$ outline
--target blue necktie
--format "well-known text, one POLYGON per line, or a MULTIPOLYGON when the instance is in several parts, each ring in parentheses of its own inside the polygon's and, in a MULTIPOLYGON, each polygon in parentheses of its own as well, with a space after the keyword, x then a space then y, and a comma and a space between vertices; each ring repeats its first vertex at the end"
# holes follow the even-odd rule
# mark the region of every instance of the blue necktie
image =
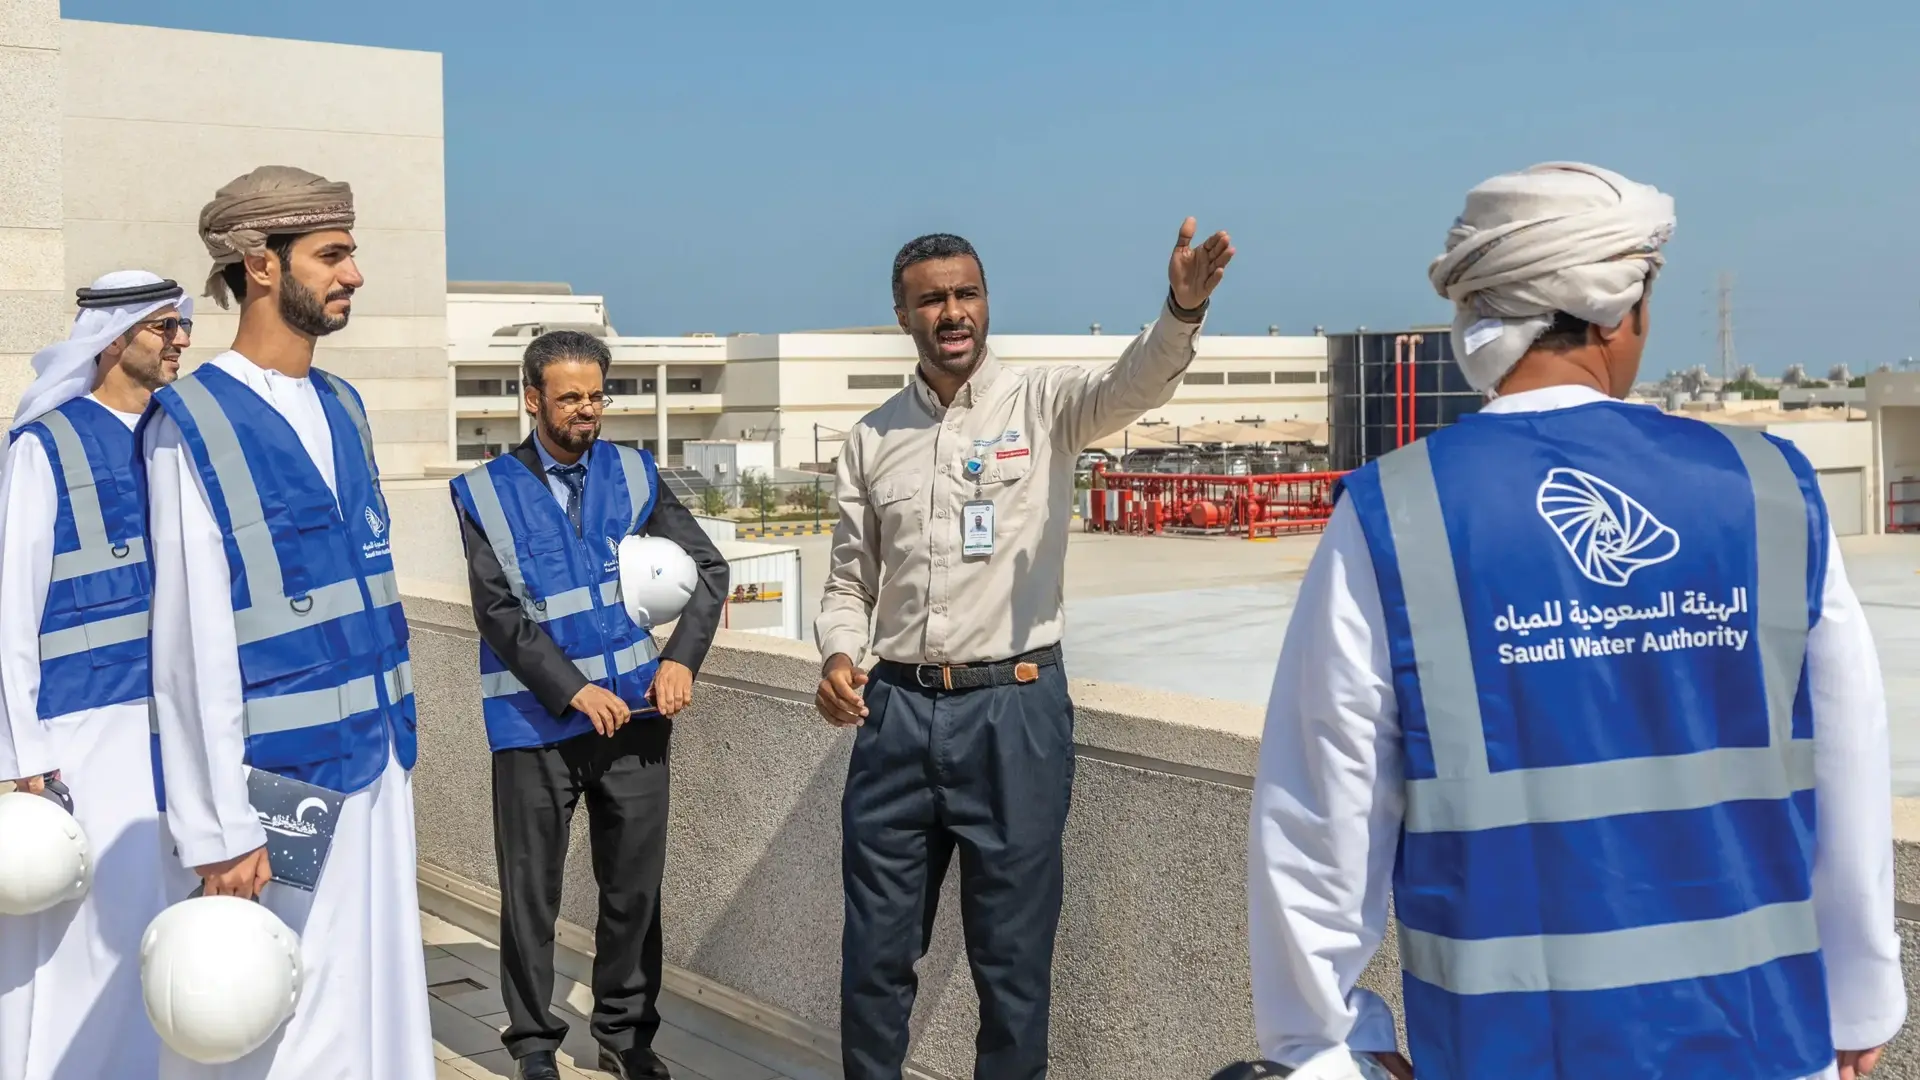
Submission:
POLYGON ((556 465, 549 467, 548 472, 562 481, 568 490, 566 512, 578 536, 581 529, 582 502, 586 471, 585 466, 580 464, 556 465))

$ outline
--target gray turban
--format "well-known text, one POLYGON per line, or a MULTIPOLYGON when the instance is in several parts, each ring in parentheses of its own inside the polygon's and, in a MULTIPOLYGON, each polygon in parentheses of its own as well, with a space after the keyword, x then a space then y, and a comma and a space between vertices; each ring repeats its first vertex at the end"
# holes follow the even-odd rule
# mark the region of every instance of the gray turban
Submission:
POLYGON ((225 267, 241 262, 246 256, 264 254, 267 236, 278 234, 302 234, 332 229, 351 229, 355 221, 352 192, 348 183, 330 181, 301 169, 285 166, 262 166, 220 188, 199 214, 199 233, 213 262, 204 292, 224 308, 228 306, 229 296, 222 274, 225 267))
POLYGON ((1606 327, 1617 326, 1645 294, 1645 286, 1665 261, 1659 249, 1672 235, 1676 217, 1672 197, 1606 169, 1579 163, 1549 163, 1492 178, 1468 192, 1466 208, 1447 235, 1446 252, 1430 265, 1429 278, 1436 291, 1456 305, 1451 337, 1454 355, 1471 385, 1484 392, 1495 387, 1550 325, 1557 311, 1606 327))

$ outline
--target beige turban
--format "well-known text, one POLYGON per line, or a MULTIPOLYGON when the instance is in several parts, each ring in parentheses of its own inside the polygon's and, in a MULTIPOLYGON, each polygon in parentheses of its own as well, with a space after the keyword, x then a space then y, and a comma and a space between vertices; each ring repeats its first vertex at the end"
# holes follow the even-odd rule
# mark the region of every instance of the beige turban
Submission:
POLYGON ((199 233, 214 263, 204 292, 224 308, 229 305, 229 294, 221 273, 225 267, 241 262, 246 256, 262 254, 270 234, 302 234, 331 229, 352 229, 355 219, 351 188, 347 183, 330 181, 301 169, 285 166, 262 166, 220 188, 199 214, 199 233))
POLYGON ((1482 391, 1495 387, 1550 325, 1557 311, 1606 327, 1617 326, 1644 294, 1646 284, 1665 261, 1659 250, 1675 229, 1673 198, 1606 169, 1579 163, 1548 163, 1490 179, 1469 192, 1465 209, 1447 235, 1446 253, 1433 261, 1428 274, 1435 290, 1456 305, 1451 337, 1454 355, 1471 385, 1482 391))

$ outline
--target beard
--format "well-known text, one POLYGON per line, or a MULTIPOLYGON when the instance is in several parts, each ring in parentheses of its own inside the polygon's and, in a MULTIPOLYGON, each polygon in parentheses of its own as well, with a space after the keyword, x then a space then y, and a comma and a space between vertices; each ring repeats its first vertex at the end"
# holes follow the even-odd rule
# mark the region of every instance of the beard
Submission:
POLYGON ((583 433, 576 433, 568 426, 556 423, 542 415, 540 422, 541 429, 551 443, 571 453, 584 454, 597 439, 599 428, 597 422, 592 429, 583 433))
POLYGON ((167 361, 177 362, 181 356, 178 349, 168 348, 139 356, 122 356, 119 366, 138 385, 150 392, 165 387, 177 378, 178 368, 168 369, 167 361))
POLYGON ((352 289, 335 290, 324 301, 289 275, 284 278, 279 300, 279 311, 284 321, 295 330, 312 337, 325 336, 342 329, 349 323, 349 313, 331 317, 325 309, 325 304, 336 300, 352 298, 352 289))
POLYGON ((984 324, 976 326, 970 319, 944 320, 930 326, 914 329, 911 334, 921 361, 933 370, 952 377, 961 378, 970 375, 984 354, 987 331, 984 324), (969 348, 964 352, 956 355, 947 354, 941 347, 940 335, 946 331, 965 330, 970 336, 969 348))

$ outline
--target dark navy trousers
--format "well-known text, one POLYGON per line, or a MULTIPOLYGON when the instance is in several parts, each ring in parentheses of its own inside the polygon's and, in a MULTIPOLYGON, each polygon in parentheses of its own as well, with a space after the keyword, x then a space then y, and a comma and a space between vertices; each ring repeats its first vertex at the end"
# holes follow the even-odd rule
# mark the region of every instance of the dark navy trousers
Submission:
POLYGON ((1051 969, 1062 894, 1061 844, 1074 772, 1073 711, 1061 665, 1043 666, 1036 682, 952 692, 920 688, 911 668, 881 662, 864 690, 869 716, 857 733, 843 800, 844 929, 841 998, 842 1053, 846 1080, 900 1080, 909 1042, 908 1022, 918 987, 913 965, 927 952, 942 881, 954 853, 959 853, 962 918, 969 962, 980 1003, 975 1080, 1042 1080, 1047 1072, 1051 969))

